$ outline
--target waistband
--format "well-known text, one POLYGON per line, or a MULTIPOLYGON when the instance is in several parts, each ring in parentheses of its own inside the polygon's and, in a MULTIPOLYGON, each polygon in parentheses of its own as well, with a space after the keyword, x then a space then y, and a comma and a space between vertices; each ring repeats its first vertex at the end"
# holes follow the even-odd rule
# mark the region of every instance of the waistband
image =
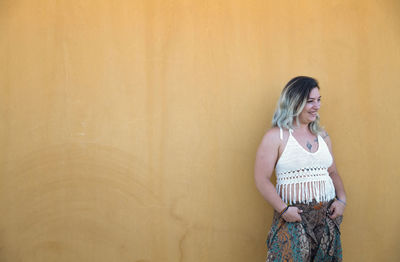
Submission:
POLYGON ((329 207, 334 201, 334 199, 331 200, 326 202, 318 202, 315 200, 309 203, 296 203, 289 206, 295 206, 304 211, 321 210, 327 210, 329 207))

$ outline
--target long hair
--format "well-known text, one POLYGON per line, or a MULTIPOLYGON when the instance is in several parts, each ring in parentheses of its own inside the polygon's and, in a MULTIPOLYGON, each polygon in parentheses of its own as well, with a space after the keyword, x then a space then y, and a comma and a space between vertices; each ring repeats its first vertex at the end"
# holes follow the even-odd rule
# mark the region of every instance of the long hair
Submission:
MULTIPOLYGON (((294 122, 296 122, 296 126, 299 126, 299 116, 307 102, 310 93, 313 88, 319 88, 318 81, 313 78, 305 76, 297 76, 289 81, 283 89, 278 102, 273 118, 272 123, 272 127, 277 127, 289 129, 293 129, 295 127, 294 122)), ((312 133, 317 134, 322 131, 319 122, 320 116, 317 114, 316 120, 308 124, 312 133)))

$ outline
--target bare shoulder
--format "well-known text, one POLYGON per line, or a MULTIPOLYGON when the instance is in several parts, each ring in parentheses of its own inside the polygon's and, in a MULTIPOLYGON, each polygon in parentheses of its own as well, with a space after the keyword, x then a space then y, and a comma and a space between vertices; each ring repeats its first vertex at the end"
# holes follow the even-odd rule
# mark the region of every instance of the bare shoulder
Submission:
POLYGON ((280 144, 280 131, 278 127, 273 127, 266 132, 263 137, 260 146, 260 148, 267 148, 265 147, 272 148, 278 148, 280 144))
POLYGON ((272 138, 278 138, 279 140, 280 131, 279 127, 273 127, 267 131, 265 135, 267 135, 272 138))
POLYGON ((279 143, 280 137, 280 129, 278 127, 274 127, 270 129, 265 133, 265 134, 263 138, 263 142, 265 140, 271 143, 279 143))
MULTIPOLYGON (((256 166, 259 165, 263 166, 266 165, 272 167, 274 166, 278 157, 279 150, 280 146, 280 133, 279 128, 271 128, 271 129, 267 131, 264 135, 260 144, 257 151, 256 158, 256 166)), ((272 173, 272 168, 271 171, 272 173)))

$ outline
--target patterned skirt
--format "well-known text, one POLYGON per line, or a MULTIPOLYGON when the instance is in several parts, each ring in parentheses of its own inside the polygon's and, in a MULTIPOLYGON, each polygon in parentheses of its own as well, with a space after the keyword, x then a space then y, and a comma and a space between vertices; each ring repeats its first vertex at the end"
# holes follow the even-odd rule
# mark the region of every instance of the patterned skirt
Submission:
POLYGON ((329 208, 333 201, 332 199, 330 202, 318 203, 314 201, 309 204, 297 204, 293 205, 304 211, 300 214, 303 221, 299 222, 286 222, 283 218, 279 218, 279 214, 275 211, 272 225, 266 241, 268 249, 267 258, 266 262, 288 261, 305 262, 312 261, 316 262, 335 261, 342 261, 342 250, 340 236, 340 225, 342 221, 342 215, 332 220, 329 216, 329 208))

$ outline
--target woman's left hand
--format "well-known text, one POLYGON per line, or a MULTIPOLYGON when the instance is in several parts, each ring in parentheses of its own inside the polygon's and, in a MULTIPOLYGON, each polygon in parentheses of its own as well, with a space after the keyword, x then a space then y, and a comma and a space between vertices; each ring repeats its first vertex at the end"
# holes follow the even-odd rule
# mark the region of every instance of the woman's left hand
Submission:
POLYGON ((344 212, 345 206, 345 204, 337 200, 335 200, 331 205, 329 210, 331 215, 330 216, 331 219, 334 219, 339 216, 342 216, 344 212))

